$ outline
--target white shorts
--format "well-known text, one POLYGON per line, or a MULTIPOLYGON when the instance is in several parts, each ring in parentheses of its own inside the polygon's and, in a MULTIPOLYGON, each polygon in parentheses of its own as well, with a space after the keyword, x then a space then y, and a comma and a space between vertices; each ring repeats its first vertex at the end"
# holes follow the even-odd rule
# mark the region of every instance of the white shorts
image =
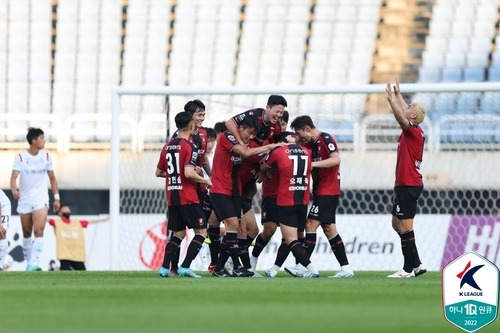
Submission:
POLYGON ((17 212, 20 214, 30 214, 41 209, 46 208, 48 209, 50 203, 46 202, 40 202, 38 203, 19 203, 17 207, 17 212))

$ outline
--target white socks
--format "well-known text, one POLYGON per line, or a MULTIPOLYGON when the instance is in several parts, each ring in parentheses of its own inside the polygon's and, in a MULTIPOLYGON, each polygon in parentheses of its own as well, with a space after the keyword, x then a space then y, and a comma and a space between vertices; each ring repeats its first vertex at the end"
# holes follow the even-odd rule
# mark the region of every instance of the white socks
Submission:
POLYGON ((26 259, 27 264, 30 264, 31 259, 32 255, 33 242, 33 238, 31 237, 27 238, 23 238, 22 250, 24 255, 25 261, 26 259))
POLYGON ((44 245, 43 238, 44 237, 35 237, 33 243, 32 256, 30 264, 33 266, 39 267, 40 265, 40 261, 44 245))

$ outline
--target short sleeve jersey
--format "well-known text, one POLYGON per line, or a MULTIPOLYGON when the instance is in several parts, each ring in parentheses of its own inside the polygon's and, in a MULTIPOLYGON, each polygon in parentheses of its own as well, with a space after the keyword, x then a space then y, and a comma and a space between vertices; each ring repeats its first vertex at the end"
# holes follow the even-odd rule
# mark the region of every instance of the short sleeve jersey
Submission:
MULTIPOLYGON (((265 154, 260 154, 252 156, 243 159, 239 170, 239 174, 240 180, 242 187, 243 192, 245 192, 246 187, 255 185, 255 177, 259 169, 259 164, 262 160, 265 154)), ((250 149, 251 148, 259 147, 260 145, 252 140, 248 145, 250 149)))
POLYGON ((171 139, 162 149, 157 166, 158 169, 166 172, 166 193, 168 206, 179 205, 188 205, 200 203, 197 191, 196 183, 186 178, 184 171, 185 165, 197 166, 198 154, 195 147, 187 139, 177 137, 171 139))
POLYGON ((233 152, 234 147, 239 144, 235 137, 228 131, 226 131, 219 136, 214 154, 213 167, 211 178, 212 186, 209 193, 216 193, 231 196, 242 196, 242 188, 239 176, 239 169, 241 165, 242 159, 240 155, 233 152))
POLYGON ((420 172, 420 166, 422 161, 425 139, 425 135, 421 128, 417 125, 410 123, 410 126, 405 130, 403 130, 399 138, 398 143, 395 186, 419 186, 423 185, 422 176, 420 172))
MULTIPOLYGON (((208 137, 206 129, 207 128, 201 127, 199 128, 198 128, 197 132, 192 134, 189 139, 189 140, 194 146, 197 152, 198 156, 197 165, 201 167, 203 166, 203 164, 205 157, 207 149, 208 137)), ((172 138, 176 138, 178 132, 176 131, 172 136, 172 138)))
POLYGON ((273 124, 265 124, 263 120, 263 116, 266 109, 260 108, 254 108, 256 109, 251 109, 232 117, 236 124, 240 125, 244 118, 248 115, 255 115, 258 119, 260 123, 261 127, 256 135, 254 140, 261 146, 267 143, 266 141, 270 142, 274 142, 274 137, 281 132, 281 128, 279 123, 273 124))
MULTIPOLYGON (((3 190, 0 189, 0 198, 1 212, 2 216, 10 216, 11 214, 11 203, 9 199, 3 190)), ((4 221, 0 221, 0 223, 2 222, 4 221)))
POLYGON ((309 151, 295 144, 278 147, 274 149, 269 153, 264 162, 268 167, 277 169, 279 174, 279 184, 276 205, 281 206, 308 205, 310 198, 310 186, 309 186, 311 171, 311 157, 309 151))
POLYGON ((263 181, 262 186, 262 197, 275 198, 277 198, 278 194, 279 182, 279 173, 278 169, 274 168, 270 168, 270 175, 263 181))
MULTIPOLYGON (((320 195, 340 195, 340 171, 339 165, 331 168, 315 168, 312 170, 313 188, 313 195, 317 196, 320 195)), ((311 150, 312 157, 312 161, 320 161, 328 159, 333 153, 338 153, 338 147, 334 138, 329 134, 324 132, 320 132, 319 136, 311 143, 306 144, 305 147, 311 150)))
POLYGON ((38 154, 34 156, 29 153, 28 150, 24 150, 15 157, 12 171, 20 173, 19 188, 21 195, 19 202, 20 204, 41 201, 49 202, 48 191, 47 173, 53 171, 53 163, 51 155, 47 152, 43 150, 39 150, 38 154))

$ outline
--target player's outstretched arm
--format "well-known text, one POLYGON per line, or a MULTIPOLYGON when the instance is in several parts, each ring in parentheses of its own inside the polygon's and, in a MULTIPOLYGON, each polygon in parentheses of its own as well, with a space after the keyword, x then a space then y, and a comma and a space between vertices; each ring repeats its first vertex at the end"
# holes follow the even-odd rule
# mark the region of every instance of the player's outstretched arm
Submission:
MULTIPOLYGON (((391 107, 393 113, 396 120, 400 125, 401 128, 404 129, 408 128, 409 122, 405 115, 405 107, 401 107, 399 97, 396 97, 396 91, 398 95, 400 95, 399 88, 399 84, 396 86, 394 86, 394 94, 390 83, 387 83, 386 90, 386 97, 391 107)), ((403 101, 406 107, 406 103, 403 101)))

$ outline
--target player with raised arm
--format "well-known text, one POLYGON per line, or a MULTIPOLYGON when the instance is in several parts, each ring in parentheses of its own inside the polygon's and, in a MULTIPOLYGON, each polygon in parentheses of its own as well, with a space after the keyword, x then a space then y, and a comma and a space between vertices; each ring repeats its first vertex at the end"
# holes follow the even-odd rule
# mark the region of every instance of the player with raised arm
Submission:
POLYGON ((424 120, 426 111, 424 107, 419 103, 414 102, 408 105, 401 95, 399 81, 397 80, 392 90, 389 82, 386 88, 386 97, 390 105, 395 118, 402 130, 398 143, 392 214, 392 227, 398 234, 401 240, 401 246, 404 259, 403 269, 388 276, 390 278, 408 278, 424 274, 427 270, 423 268, 418 254, 413 227, 417 208, 417 201, 423 191, 423 180, 419 170, 423 156, 425 136, 419 125, 424 120))
MULTIPOLYGON (((319 273, 309 259, 307 254, 301 243, 298 240, 298 231, 304 228, 310 196, 311 155, 309 151, 296 144, 290 144, 273 149, 261 163, 260 169, 264 172, 272 168, 277 168, 279 183, 277 190, 276 203, 276 217, 277 221, 280 225, 281 232, 286 243, 298 262, 302 264, 308 270, 302 275, 303 277, 314 278, 319 277, 319 273)), ((265 276, 272 277, 276 276, 276 271, 268 270, 265 276)))
MULTIPOLYGON (((306 115, 297 117, 292 121, 291 125, 304 147, 311 150, 312 158, 313 201, 308 216, 305 229, 306 236, 303 244, 310 258, 316 245, 317 236, 316 231, 320 225, 327 238, 331 249, 341 267, 340 271, 332 277, 338 278, 349 277, 353 277, 354 273, 350 267, 347 257, 344 244, 342 239, 336 228, 336 211, 339 203, 340 191, 340 173, 339 169, 341 161, 337 144, 332 135, 318 130, 309 116, 306 115)), ((303 268, 298 265, 291 267, 285 267, 286 271, 295 276, 301 276, 303 268)))
POLYGON ((40 261, 43 250, 43 232, 47 220, 49 203, 49 198, 47 188, 47 174, 50 181, 50 186, 54 196, 53 211, 56 212, 60 209, 60 198, 58 184, 54 172, 52 156, 47 152, 43 150, 45 143, 44 132, 39 128, 30 127, 26 137, 29 144, 29 148, 24 150, 15 157, 10 181, 11 190, 14 199, 18 201, 17 211, 20 216, 23 233, 23 253, 27 264, 26 271, 41 271, 40 261), (16 181, 19 176, 19 188, 16 181))
POLYGON ((211 188, 212 183, 210 179, 202 177, 196 169, 198 158, 197 148, 189 140, 196 127, 191 114, 185 111, 176 114, 175 121, 178 132, 177 136, 166 143, 161 152, 155 175, 166 179, 166 191, 168 210, 168 222, 173 234, 166 244, 163 263, 159 270, 159 275, 164 278, 169 276, 172 259, 175 255, 186 233, 186 228, 193 229, 195 234, 189 245, 185 259, 178 269, 178 275, 197 278, 201 277, 190 268, 191 263, 199 252, 206 236, 206 220, 197 189, 197 184, 202 183, 211 188))
MULTIPOLYGON (((213 273, 213 276, 224 277, 229 275, 223 268, 230 255, 234 263, 238 263, 240 252, 237 235, 241 218, 242 202, 242 185, 239 176, 239 170, 242 160, 251 156, 269 152, 271 148, 278 146, 274 144, 251 148, 247 146, 259 130, 260 126, 259 121, 255 115, 249 115, 244 117, 238 127, 238 133, 243 144, 239 142, 231 132, 227 131, 221 134, 217 143, 213 164, 213 170, 211 178, 213 183, 213 187, 210 191, 210 200, 219 221, 223 221, 226 229, 226 233, 221 243, 217 264, 213 273)), ((235 276, 252 276, 254 273, 243 267, 237 267, 232 274, 235 276)))

